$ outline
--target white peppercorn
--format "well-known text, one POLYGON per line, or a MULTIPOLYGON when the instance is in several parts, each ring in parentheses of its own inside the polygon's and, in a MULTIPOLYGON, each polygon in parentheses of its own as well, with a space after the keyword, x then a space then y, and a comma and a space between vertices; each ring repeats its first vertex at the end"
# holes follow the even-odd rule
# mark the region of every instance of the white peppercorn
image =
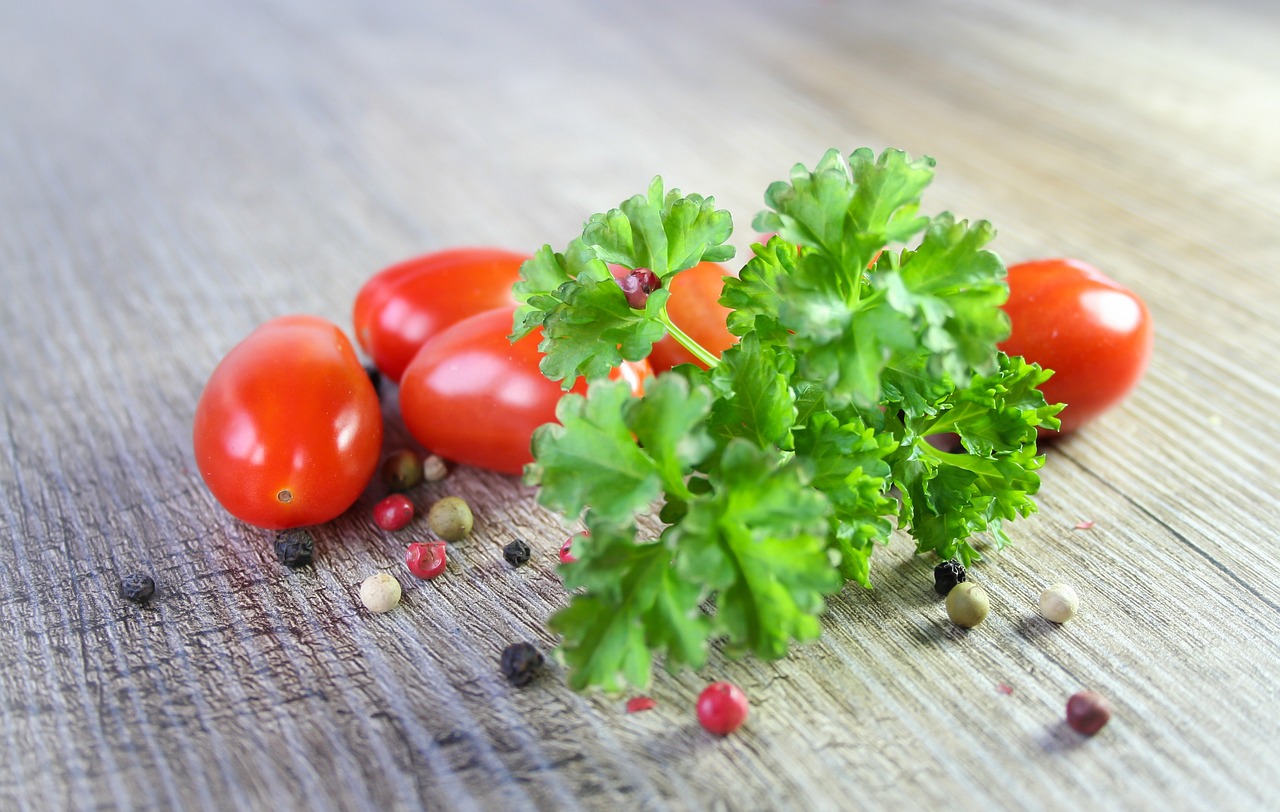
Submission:
POLYGON ((446 462, 439 456, 433 454, 426 457, 423 463, 423 478, 429 482, 435 482, 444 479, 448 474, 448 470, 446 462))
POLYGON ((398 605, 402 592, 399 582, 392 576, 386 573, 376 573, 363 581, 360 587, 360 599, 369 611, 376 613, 384 613, 392 610, 398 605))
POLYGON ((984 590, 972 582, 967 581, 959 583, 948 593, 945 604, 949 618, 957 625, 968 628, 977 627, 989 614, 989 600, 984 590))
POLYGON ((1062 583, 1056 583, 1051 585, 1042 592, 1039 602, 1040 612, 1046 619, 1059 624, 1069 621, 1077 614, 1079 606, 1079 599, 1078 595, 1072 586, 1062 583))

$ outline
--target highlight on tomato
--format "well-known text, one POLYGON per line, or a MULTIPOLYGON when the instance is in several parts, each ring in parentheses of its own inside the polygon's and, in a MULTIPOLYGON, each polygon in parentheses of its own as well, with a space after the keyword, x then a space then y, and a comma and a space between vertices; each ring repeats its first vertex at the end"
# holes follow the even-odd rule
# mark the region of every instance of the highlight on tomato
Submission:
MULTIPOLYGON (((426 448, 448 460, 517 476, 533 458, 529 444, 536 427, 555 420, 555 407, 564 393, 559 383, 545 379, 538 367, 543 355, 538 349, 540 330, 513 343, 508 339, 512 326, 514 306, 484 312, 463 320, 427 341, 405 370, 400 383, 400 410, 408 431, 426 448)), ((634 393, 642 393, 645 379, 653 375, 647 361, 622 363, 614 375, 627 381, 634 393)), ((585 392, 587 383, 580 379, 572 391, 585 392)))
POLYGON ((1139 383, 1149 363, 1153 344, 1153 326, 1147 306, 1138 295, 1115 282, 1094 267, 1076 259, 1052 258, 1014 264, 1008 267, 1009 298, 1003 308, 1011 320, 1011 335, 998 346, 1009 355, 1019 355, 1055 372, 1040 388, 1049 403, 1062 402, 1067 406, 1058 416, 1061 421, 1060 433, 1073 431, 1120 403, 1139 383))
POLYGON ((391 380, 399 381, 405 369, 423 343, 449 326, 478 313, 516 304, 511 288, 519 278, 519 267, 529 256, 501 249, 461 247, 426 254, 393 265, 377 273, 364 284, 356 297, 353 312, 356 340, 378 369, 391 380))
POLYGON ((321 318, 299 315, 276 318, 263 324, 230 351, 214 369, 200 397, 194 417, 193 434, 195 460, 210 491, 229 513, 249 524, 275 530, 320 524, 339 516, 356 501, 378 468, 382 438, 382 414, 377 394, 350 341, 337 326, 321 318))

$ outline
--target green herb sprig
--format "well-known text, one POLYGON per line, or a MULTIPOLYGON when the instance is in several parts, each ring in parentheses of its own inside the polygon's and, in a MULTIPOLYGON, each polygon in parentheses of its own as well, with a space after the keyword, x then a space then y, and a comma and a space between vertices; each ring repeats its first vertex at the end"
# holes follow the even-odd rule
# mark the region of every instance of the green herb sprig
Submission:
POLYGON ((870 588, 870 555, 898 526, 913 536, 917 551, 970 564, 979 557, 973 537, 985 533, 1000 547, 1009 541, 1002 524, 1035 511, 1038 427, 1057 428, 1060 405, 1048 405, 1037 388, 1052 373, 997 351, 1010 326, 1000 306, 1008 296, 1003 263, 985 247, 995 235, 991 224, 920 215, 920 196, 935 172, 932 159, 860 149, 847 156, 829 150, 812 170, 801 165, 769 187, 754 229, 774 234, 724 286, 720 302, 731 309, 727 324, 740 341, 717 358, 674 327, 665 309, 671 278, 701 261, 728 261, 731 218, 708 197, 666 190, 661 178, 614 210, 595 215, 562 254, 544 246, 522 269, 512 340, 541 328, 544 374, 570 388, 580 375, 592 381, 586 395, 566 394, 553 422, 536 431, 527 475, 543 505, 584 521, 590 536, 575 542, 576 561, 561 568, 572 600, 551 618, 575 688, 646 687, 658 653, 668 669, 703 666, 712 640, 721 640, 727 652, 780 659, 792 643, 818 638, 826 599, 850 580, 870 588), (622 360, 639 360, 670 333, 709 368, 684 365, 651 381, 640 398, 607 375, 622 360), (640 310, 630 307, 609 266, 651 270, 662 282, 640 310), (639 537, 637 519, 658 509, 663 528, 656 538, 639 537), (958 435, 960 450, 943 451, 930 437, 958 435))

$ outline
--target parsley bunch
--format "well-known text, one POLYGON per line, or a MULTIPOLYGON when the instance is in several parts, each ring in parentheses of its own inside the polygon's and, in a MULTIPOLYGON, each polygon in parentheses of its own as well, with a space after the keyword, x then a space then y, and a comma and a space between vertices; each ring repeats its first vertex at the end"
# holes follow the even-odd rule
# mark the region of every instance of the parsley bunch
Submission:
POLYGON ((730 260, 731 217, 709 198, 665 189, 661 178, 614 210, 592 216, 563 254, 545 247, 523 266, 512 340, 541 328, 544 374, 569 388, 580 375, 592 381, 586 395, 567 394, 557 408, 558 421, 536 431, 526 480, 538 485, 541 504, 584 521, 590 536, 574 543, 575 562, 562 567, 566 586, 576 591, 567 607, 552 617, 574 688, 646 686, 655 653, 672 669, 702 666, 712 639, 722 639, 727 651, 780 659, 791 643, 818 638, 824 601, 849 579, 870 587, 869 564, 874 545, 886 543, 895 524, 912 535, 918 551, 972 563, 975 533, 1008 543, 1002 523, 1035 511, 1037 427, 1057 428, 1056 411, 1036 388, 1052 373, 996 350, 1007 333, 1005 266, 984 246, 995 236, 991 224, 920 215, 920 195, 934 175, 932 159, 860 149, 846 157, 831 149, 811 171, 800 165, 768 188, 755 230, 775 233, 722 289, 730 331, 741 339, 717 359, 672 325, 665 308, 671 277, 703 260, 730 260), (710 367, 683 365, 650 381, 642 398, 606 376, 621 360, 640 360, 669 332, 710 367), (608 265, 651 270, 662 282, 639 310, 629 306, 608 265), (658 510, 663 527, 657 538, 638 538, 637 517, 658 510), (960 451, 943 451, 927 439, 945 433, 959 435, 960 451))

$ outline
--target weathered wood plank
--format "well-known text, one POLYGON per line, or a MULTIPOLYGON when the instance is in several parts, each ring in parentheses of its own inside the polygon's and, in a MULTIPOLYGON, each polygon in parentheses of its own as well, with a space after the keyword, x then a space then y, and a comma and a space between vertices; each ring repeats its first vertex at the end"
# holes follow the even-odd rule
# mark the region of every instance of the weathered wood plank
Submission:
MULTIPOLYGON (((1266 3, 897 3, 580 3, 364 4, 342 1, 199 4, 133 0, 121 3, 0 4, 0 699, 0 808, 712 808, 1258 808, 1276 803, 1280 587, 1277 583, 1277 306, 1280 302, 1280 94, 1280 15, 1266 3), (512 479, 463 467, 414 496, 465 495, 478 512, 474 537, 453 547, 447 578, 404 582, 404 606, 377 618, 361 609, 355 589, 371 571, 400 572, 404 536, 381 534, 366 518, 377 491, 318 533, 318 565, 293 573, 277 565, 265 534, 230 519, 207 493, 190 459, 190 419, 201 385, 220 355, 265 318, 308 311, 347 325, 351 299, 367 274, 412 253, 464 243, 526 248, 566 242, 587 215, 640 189, 656 172, 733 210, 745 248, 763 187, 795 162, 866 144, 932 154, 940 164, 928 205, 994 221, 1006 260, 1059 253, 1085 257, 1144 294, 1157 320, 1157 351, 1146 383, 1119 411, 1049 450, 1039 515, 1015 526, 1016 544, 980 565, 994 615, 976 632, 951 627, 906 538, 877 556, 874 592, 850 587, 831 601, 824 638, 773 664, 714 657, 704 674, 656 675, 654 711, 626 715, 620 698, 570 693, 557 667, 527 690, 511 690, 496 669, 499 650, 512 639, 554 644, 543 623, 566 600, 554 562, 565 528, 512 479), (708 677, 735 680, 753 700, 747 727, 722 741, 697 727, 691 703, 708 677), (1059 721, 1067 695, 1090 686, 1114 699, 1117 720, 1094 740, 1081 740, 1059 721), (1084 599, 1080 618, 1058 629, 1035 614, 1041 587, 1072 580, 1084 599), (114 595, 120 573, 149 569, 162 585, 150 609, 128 606, 114 595), (535 546, 533 563, 511 571, 500 547, 517 535, 535 546)), ((389 448, 408 441, 388 401, 389 448)))

